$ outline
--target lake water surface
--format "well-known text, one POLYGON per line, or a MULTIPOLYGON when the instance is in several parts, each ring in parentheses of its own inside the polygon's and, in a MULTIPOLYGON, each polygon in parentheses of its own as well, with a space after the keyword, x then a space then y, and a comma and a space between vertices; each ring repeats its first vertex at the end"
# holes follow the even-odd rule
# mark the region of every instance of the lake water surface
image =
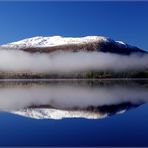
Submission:
POLYGON ((26 80, 6 80, 0 82, 0 146, 148 146, 148 103, 148 80, 26 80))

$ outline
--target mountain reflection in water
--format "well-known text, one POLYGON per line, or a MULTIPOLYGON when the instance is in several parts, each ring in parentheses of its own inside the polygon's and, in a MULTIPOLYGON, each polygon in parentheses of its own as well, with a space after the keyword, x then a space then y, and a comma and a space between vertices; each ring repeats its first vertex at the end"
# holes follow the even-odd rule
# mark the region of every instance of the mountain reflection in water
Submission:
POLYGON ((147 103, 148 99, 148 85, 147 81, 127 81, 121 80, 123 81, 117 80, 116 81, 110 80, 87 80, 89 81, 81 80, 63 80, 35 81, 25 81, 19 80, 21 81, 0 81, 0 110, 2 111, 11 113, 19 115, 36 119, 52 119, 75 118, 80 118, 97 119, 104 118, 108 116, 116 114, 125 112, 131 108, 137 107, 142 104, 147 103))

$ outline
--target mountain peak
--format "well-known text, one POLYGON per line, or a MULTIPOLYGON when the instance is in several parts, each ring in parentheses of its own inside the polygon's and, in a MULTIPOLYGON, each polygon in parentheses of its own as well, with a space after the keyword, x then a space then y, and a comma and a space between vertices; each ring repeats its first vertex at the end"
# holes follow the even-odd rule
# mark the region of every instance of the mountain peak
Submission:
POLYGON ((67 37, 57 36, 45 37, 41 36, 38 36, 34 37, 25 39, 15 42, 10 43, 5 45, 2 45, 2 47, 21 48, 38 47, 49 47, 62 45, 73 44, 80 44, 94 42, 106 42, 110 40, 109 38, 101 36, 93 36, 77 37, 67 37))
POLYGON ((5 45, 1 45, 0 47, 2 48, 11 49, 19 49, 32 53, 37 52, 48 53, 56 51, 71 51, 75 52, 80 51, 89 51, 106 52, 120 54, 128 55, 132 53, 138 53, 142 54, 147 52, 135 46, 132 46, 123 42, 124 41, 116 41, 110 38, 102 36, 95 36, 75 37, 69 37, 55 36, 45 37, 41 36, 37 36, 35 37, 29 38, 15 42, 10 43, 5 45))

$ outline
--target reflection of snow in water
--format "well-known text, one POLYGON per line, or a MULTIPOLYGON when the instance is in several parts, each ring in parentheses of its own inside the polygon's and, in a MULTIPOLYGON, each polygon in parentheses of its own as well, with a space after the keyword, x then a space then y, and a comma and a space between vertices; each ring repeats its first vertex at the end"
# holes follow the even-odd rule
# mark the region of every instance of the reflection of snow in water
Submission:
POLYGON ((41 108, 37 109, 23 109, 16 111, 11 111, 11 113, 12 113, 23 116, 36 119, 55 119, 72 118, 78 118, 95 119, 101 119, 107 117, 107 114, 100 114, 97 112, 92 112, 84 110, 83 112, 83 110, 79 111, 75 110, 64 110, 54 109, 44 108, 41 108))
POLYGON ((96 118, 101 118, 108 115, 107 114, 111 112, 121 113, 124 110, 128 109, 128 106, 138 105, 139 104, 144 103, 148 101, 148 93, 146 85, 139 85, 137 82, 133 85, 129 85, 118 83, 113 85, 109 85, 105 84, 106 85, 94 84, 88 85, 87 83, 82 85, 73 85, 73 83, 45 83, 47 84, 41 83, 32 84, 30 83, 21 83, 13 85, 13 84, 9 85, 9 82, 5 82, 5 86, 0 84, 0 109, 4 111, 8 111, 26 116, 38 118, 47 118, 60 119, 64 117, 73 117, 96 118), (104 105, 109 107, 104 111, 100 110, 104 105), (119 106, 120 104, 124 104, 129 103, 128 105, 124 106, 119 106), (43 107, 37 108, 42 105, 48 105, 42 108, 43 107), (34 106, 34 108, 30 107, 34 106))

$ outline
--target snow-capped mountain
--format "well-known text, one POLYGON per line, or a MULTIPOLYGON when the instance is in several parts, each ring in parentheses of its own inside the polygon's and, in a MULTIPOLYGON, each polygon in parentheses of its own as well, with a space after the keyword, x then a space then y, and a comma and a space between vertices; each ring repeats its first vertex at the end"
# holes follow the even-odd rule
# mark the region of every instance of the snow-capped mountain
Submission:
POLYGON ((145 53, 146 52, 134 46, 129 45, 121 41, 115 41, 112 39, 107 37, 99 36, 90 36, 75 38, 77 37, 67 37, 57 36, 45 37, 40 36, 36 37, 30 38, 15 42, 10 43, 5 45, 1 45, 0 47, 3 48, 12 49, 20 49, 24 51, 33 52, 51 52, 59 50, 62 51, 82 51, 80 50, 87 51, 98 51, 114 53, 123 54, 129 54, 135 52, 145 53))
POLYGON ((81 44, 95 42, 107 42, 111 39, 105 37, 99 36, 90 36, 78 38, 66 37, 59 36, 45 37, 41 36, 37 36, 37 37, 30 38, 15 42, 10 43, 5 45, 2 45, 2 47, 21 48, 38 47, 49 47, 62 45, 75 44, 81 44))

